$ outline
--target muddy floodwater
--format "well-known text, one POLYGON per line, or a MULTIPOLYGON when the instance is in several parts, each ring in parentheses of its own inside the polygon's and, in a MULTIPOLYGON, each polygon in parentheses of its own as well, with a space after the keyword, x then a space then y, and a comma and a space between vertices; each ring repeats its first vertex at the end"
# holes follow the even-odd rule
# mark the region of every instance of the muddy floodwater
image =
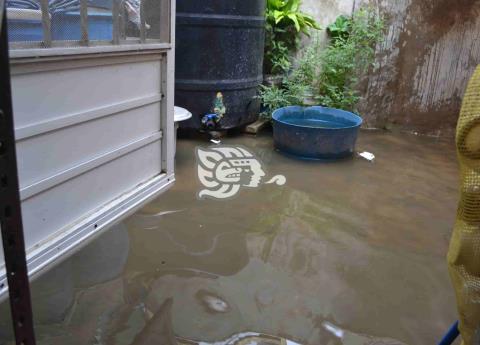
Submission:
MULTIPOLYGON (((458 174, 453 142, 405 134, 362 132, 356 149, 375 153, 375 163, 359 158, 330 163, 294 160, 273 150, 271 135, 256 137, 239 136, 222 140, 222 144, 243 146, 261 160, 266 179, 276 175, 285 175, 285 185, 261 183, 258 187, 241 188, 236 196, 223 200, 200 200, 197 196, 202 187, 197 177, 195 148, 214 146, 206 141, 178 140, 176 161, 176 183, 172 188, 138 212, 96 239, 76 254, 35 281, 32 288, 38 344, 59 345, 129 345, 241 344, 364 345, 434 345, 456 318, 454 295, 449 281, 445 258, 456 210, 458 174)), ((0 316, 0 344, 12 344, 8 307, 3 303, 0 316)))

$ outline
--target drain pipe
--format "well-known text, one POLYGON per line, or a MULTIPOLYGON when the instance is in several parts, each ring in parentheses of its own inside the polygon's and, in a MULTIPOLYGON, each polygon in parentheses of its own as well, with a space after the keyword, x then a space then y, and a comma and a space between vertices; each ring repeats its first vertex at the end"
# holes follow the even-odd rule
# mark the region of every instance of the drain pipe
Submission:
POLYGON ((438 344, 439 345, 449 345, 453 344, 453 343, 459 335, 458 322, 457 320, 451 327, 444 337, 438 344))

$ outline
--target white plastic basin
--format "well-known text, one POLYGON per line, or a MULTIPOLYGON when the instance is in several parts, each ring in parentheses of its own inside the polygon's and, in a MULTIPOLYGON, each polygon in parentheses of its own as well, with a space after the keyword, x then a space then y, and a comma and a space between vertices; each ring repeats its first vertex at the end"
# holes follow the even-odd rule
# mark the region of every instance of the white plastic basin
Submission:
POLYGON ((186 109, 181 107, 174 106, 174 114, 175 132, 175 154, 176 152, 176 143, 177 131, 179 126, 179 122, 187 120, 191 118, 193 114, 186 109))

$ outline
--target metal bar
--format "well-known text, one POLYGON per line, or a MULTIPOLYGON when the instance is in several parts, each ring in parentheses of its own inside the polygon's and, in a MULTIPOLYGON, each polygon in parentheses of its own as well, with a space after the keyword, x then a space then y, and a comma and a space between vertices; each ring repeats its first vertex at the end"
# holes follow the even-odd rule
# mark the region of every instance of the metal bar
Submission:
MULTIPOLYGON (((125 4, 125 0, 117 0, 120 2, 119 5, 119 34, 120 40, 125 40, 126 38, 126 20, 125 16, 126 16, 125 4)), ((119 42, 120 45, 123 42, 119 42)))
POLYGON ((88 45, 89 40, 88 27, 88 15, 87 0, 80 0, 80 15, 81 35, 81 44, 84 45, 88 45))
POLYGON ((112 36, 113 44, 117 45, 119 44, 120 32, 120 26, 119 28, 120 22, 120 11, 119 0, 113 0, 112 9, 112 16, 113 20, 112 27, 112 36))
POLYGON ((40 0, 41 9, 42 13, 42 17, 43 37, 43 42, 45 47, 50 47, 52 42, 51 31, 51 21, 49 11, 49 6, 48 1, 50 0, 40 0))
POLYGON ((4 0, 0 0, 0 30, 2 27, 3 17, 2 13, 3 14, 5 6, 3 5, 5 5, 5 1, 4 0))
POLYGON ((145 11, 144 0, 140 0, 140 39, 141 43, 145 43, 146 39, 146 30, 145 11))
MULTIPOLYGON (((162 93, 163 97, 162 104, 162 130, 165 132, 162 144, 162 168, 167 174, 174 173, 174 153, 167 148, 171 147, 175 147, 175 141, 174 137, 175 133, 173 129, 174 121, 173 122, 174 113, 175 59, 175 48, 165 52, 162 59, 162 73, 161 77, 162 83, 162 93)), ((167 41, 171 42, 173 48, 175 45, 175 24, 176 2, 169 0, 162 0, 162 10, 160 14, 161 18, 161 33, 168 35, 167 41)))
POLYGON ((168 156, 169 152, 169 148, 171 144, 169 141, 169 128, 168 128, 170 117, 173 115, 169 113, 169 107, 168 100, 169 100, 167 96, 169 92, 168 87, 168 63, 167 54, 163 54, 161 61, 160 77, 161 83, 161 96, 160 119, 160 123, 161 129, 165 134, 162 139, 162 170, 167 174, 169 158, 168 156))
MULTIPOLYGON (((8 48, 7 21, 2 19, 0 39, 0 66, 2 78, 0 78, 0 94, 1 99, 0 106, 0 221, 10 301, 10 306, 16 345, 35 345, 35 340, 29 283, 21 211, 14 131, 14 124, 11 93, 8 48)), ((1 16, 5 19, 7 11, 3 10, 1 16)))

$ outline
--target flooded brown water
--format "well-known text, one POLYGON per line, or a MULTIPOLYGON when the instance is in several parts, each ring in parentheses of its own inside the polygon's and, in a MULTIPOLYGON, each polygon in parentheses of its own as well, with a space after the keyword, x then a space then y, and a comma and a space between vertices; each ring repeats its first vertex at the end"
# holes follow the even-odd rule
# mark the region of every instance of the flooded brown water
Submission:
MULTIPOLYGON (((176 183, 174 187, 121 224, 108 231, 77 254, 40 278, 33 285, 34 309, 38 344, 95 344, 136 345, 233 344, 374 345, 389 344, 432 345, 456 318, 454 297, 448 276, 445 257, 456 210, 458 175, 453 143, 414 135, 376 132, 362 132, 356 149, 373 152, 376 156, 374 164, 360 158, 331 163, 298 161, 274 151, 270 135, 255 138, 242 136, 223 140, 223 144, 244 146, 260 159, 268 177, 282 173, 287 181, 282 187, 274 184, 241 189, 236 197, 226 200, 198 200, 197 195, 201 188, 196 169, 195 150, 197 146, 209 147, 210 143, 180 139, 177 149, 176 183)), ((7 305, 3 304, 0 316, 0 344, 9 344, 11 337, 7 305)))

